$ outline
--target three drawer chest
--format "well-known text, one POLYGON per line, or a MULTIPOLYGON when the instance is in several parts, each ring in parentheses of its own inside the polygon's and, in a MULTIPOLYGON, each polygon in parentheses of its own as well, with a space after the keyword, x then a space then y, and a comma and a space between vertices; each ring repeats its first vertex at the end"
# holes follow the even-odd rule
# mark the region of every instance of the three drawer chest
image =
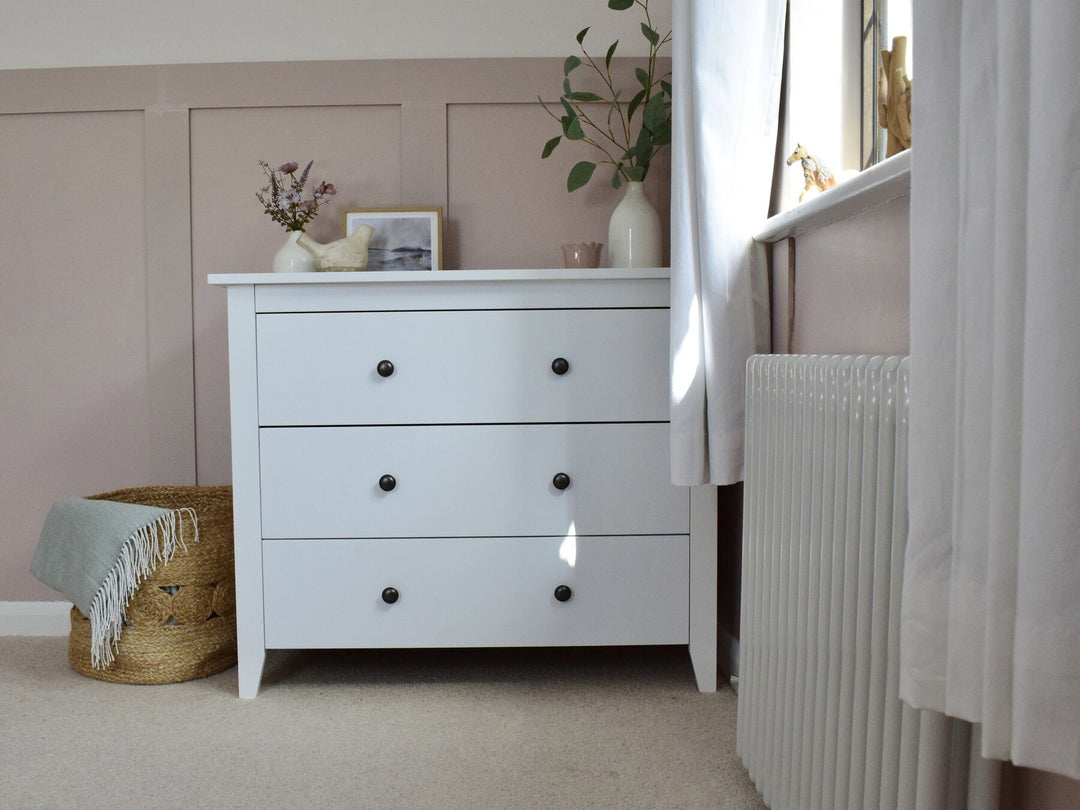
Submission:
POLYGON ((208 281, 227 287, 240 697, 257 695, 266 649, 640 645, 687 645, 699 690, 716 689, 716 489, 671 486, 669 451, 669 279, 667 270, 611 269, 214 275, 208 281))

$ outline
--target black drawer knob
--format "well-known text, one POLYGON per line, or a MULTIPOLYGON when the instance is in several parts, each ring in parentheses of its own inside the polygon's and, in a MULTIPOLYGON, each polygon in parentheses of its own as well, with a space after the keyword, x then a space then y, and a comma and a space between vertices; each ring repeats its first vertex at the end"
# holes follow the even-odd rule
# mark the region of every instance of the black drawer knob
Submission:
POLYGON ((552 361, 551 367, 553 372, 557 375, 566 375, 570 369, 570 364, 565 358, 559 357, 552 361))
POLYGON ((558 490, 565 490, 570 486, 571 480, 569 475, 560 471, 552 479, 553 486, 558 490))
POLYGON ((386 378, 392 376, 395 370, 394 364, 388 360, 382 360, 377 365, 377 373, 382 377, 386 378))
POLYGON ((389 492, 395 489, 396 485, 396 480, 394 476, 387 474, 380 477, 379 482, 379 488, 386 492, 389 492))
POLYGON ((397 602, 399 598, 399 592, 394 587, 387 587, 382 592, 381 596, 383 601, 387 604, 393 604, 397 602))
POLYGON ((569 586, 563 585, 558 585, 554 591, 554 596, 557 601, 562 602, 567 602, 572 598, 573 594, 572 590, 569 586))

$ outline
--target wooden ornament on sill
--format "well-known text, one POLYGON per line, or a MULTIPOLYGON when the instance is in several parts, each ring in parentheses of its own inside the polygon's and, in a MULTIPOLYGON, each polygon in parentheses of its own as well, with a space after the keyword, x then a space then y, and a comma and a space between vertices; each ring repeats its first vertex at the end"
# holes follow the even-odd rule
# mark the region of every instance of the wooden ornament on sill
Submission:
POLYGON ((912 142, 911 113, 911 90, 912 84, 906 73, 906 60, 907 38, 903 36, 894 37, 892 51, 882 49, 878 87, 879 119, 882 127, 887 130, 886 157, 890 157, 910 147, 912 142))

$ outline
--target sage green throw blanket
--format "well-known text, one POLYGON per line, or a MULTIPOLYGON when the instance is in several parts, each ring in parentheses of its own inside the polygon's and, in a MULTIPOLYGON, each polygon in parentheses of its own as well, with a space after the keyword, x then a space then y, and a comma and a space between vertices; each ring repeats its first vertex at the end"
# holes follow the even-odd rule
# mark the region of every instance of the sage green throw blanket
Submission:
MULTIPOLYGON (((108 666, 114 658, 128 602, 139 585, 159 564, 168 562, 178 548, 185 548, 180 517, 186 511, 195 522, 195 514, 190 508, 172 510, 149 506, 71 497, 56 502, 48 513, 31 566, 31 574, 69 599, 89 618, 91 626, 91 665, 99 669, 108 666)), ((198 540, 196 523, 195 536, 190 541, 198 540)))

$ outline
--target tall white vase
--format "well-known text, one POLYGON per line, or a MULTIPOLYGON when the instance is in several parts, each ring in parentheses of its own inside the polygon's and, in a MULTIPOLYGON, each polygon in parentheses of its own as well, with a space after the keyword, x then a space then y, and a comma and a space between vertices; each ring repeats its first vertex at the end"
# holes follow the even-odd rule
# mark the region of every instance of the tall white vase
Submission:
POLYGON ((609 266, 614 267, 658 267, 661 263, 661 230, 659 214, 645 196, 642 182, 632 181, 624 185, 624 196, 611 215, 608 236, 609 266))
POLYGON ((314 256, 296 242, 302 231, 289 231, 286 242, 275 254, 272 267, 274 273, 293 272, 313 272, 317 269, 314 256))

